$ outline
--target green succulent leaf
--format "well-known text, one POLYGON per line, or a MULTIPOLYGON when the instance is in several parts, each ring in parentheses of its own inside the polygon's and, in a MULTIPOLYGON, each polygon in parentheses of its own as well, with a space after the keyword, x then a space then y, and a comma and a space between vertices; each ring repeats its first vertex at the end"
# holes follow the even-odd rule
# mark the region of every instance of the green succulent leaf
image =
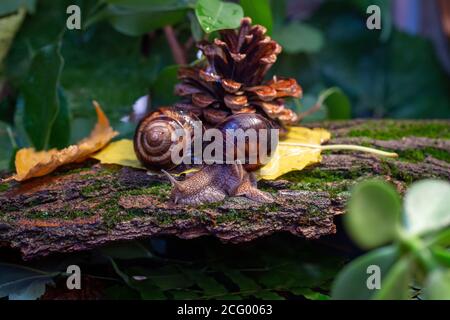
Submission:
POLYGON ((351 198, 348 204, 348 213, 344 218, 345 225, 353 240, 363 248, 373 248, 387 243, 395 239, 397 235, 397 229, 399 224, 401 211, 401 201, 395 189, 388 184, 380 180, 368 180, 359 184, 353 189, 351 198))
POLYGON ((445 249, 441 247, 437 246, 430 249, 432 253, 434 258, 442 265, 448 267, 446 268, 450 268, 450 249, 445 249))
POLYGON ((377 249, 357 258, 344 267, 340 273, 337 276, 333 284, 331 292, 332 299, 339 300, 343 299, 360 300, 366 300, 371 299, 380 289, 369 289, 368 282, 371 275, 368 271, 370 266, 379 266, 381 289, 383 284, 383 278, 389 271, 396 260, 398 255, 398 249, 394 245, 377 249))
POLYGON ((427 278, 425 286, 425 295, 427 299, 432 300, 450 300, 450 269, 437 269, 431 273, 427 278))
POLYGON ((409 286, 411 281, 411 275, 412 263, 410 257, 406 256, 401 259, 394 264, 389 271, 387 275, 383 280, 381 284, 381 289, 375 294, 374 299, 381 300, 406 300, 410 298, 409 290, 409 286))
POLYGON ((404 200, 405 220, 405 227, 410 234, 419 235, 444 228, 450 224, 450 208, 449 204, 450 194, 450 183, 438 180, 425 180, 414 183, 407 191, 404 200))
POLYGON ((211 32, 223 29, 234 29, 239 27, 241 19, 243 18, 243 10, 241 6, 234 3, 217 0, 199 0, 195 8, 195 12, 198 20, 201 26, 206 33, 211 33, 211 32))

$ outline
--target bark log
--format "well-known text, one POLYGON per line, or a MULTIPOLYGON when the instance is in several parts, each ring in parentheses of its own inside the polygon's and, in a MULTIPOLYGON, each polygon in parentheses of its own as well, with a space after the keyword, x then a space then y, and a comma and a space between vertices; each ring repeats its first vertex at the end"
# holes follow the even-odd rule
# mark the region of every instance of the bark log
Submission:
POLYGON ((259 187, 273 193, 276 198, 275 204, 259 204, 243 198, 230 198, 221 203, 201 206, 197 208, 171 204, 168 200, 169 185, 164 177, 125 167, 101 165, 93 161, 65 167, 50 175, 21 183, 13 182, 1 185, 0 198, 0 245, 19 249, 24 259, 30 259, 51 254, 91 249, 110 242, 165 235, 174 235, 181 238, 193 238, 205 235, 212 235, 224 241, 235 243, 248 241, 277 232, 286 231, 312 240, 335 232, 334 217, 344 212, 350 189, 357 182, 370 177, 378 177, 390 181, 402 192, 412 181, 431 177, 450 180, 450 121, 376 121, 354 120, 353 121, 321 123, 309 125, 328 128, 334 137, 329 143, 347 143, 369 145, 401 153, 399 159, 383 159, 371 155, 349 152, 325 153, 321 163, 300 172, 293 172, 276 181, 259 181, 259 187))

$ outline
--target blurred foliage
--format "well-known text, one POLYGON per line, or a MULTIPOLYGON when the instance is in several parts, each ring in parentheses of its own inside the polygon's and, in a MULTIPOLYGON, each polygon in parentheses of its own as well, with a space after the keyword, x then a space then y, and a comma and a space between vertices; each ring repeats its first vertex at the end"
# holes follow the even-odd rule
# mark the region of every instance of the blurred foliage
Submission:
MULTIPOLYGON (((119 138, 132 136, 135 124, 120 121, 139 97, 149 94, 152 107, 173 103, 177 98, 173 94, 177 68, 162 28, 172 24, 179 43, 185 50, 188 61, 196 63, 197 51, 191 40, 212 39, 220 29, 236 27, 241 16, 248 15, 257 23, 264 24, 273 38, 285 47, 270 74, 296 78, 303 88, 304 99, 290 101, 290 106, 299 113, 319 105, 319 110, 304 121, 358 117, 425 118, 450 118, 450 81, 437 60, 432 44, 428 40, 400 32, 393 26, 389 0, 327 0, 305 18, 299 19, 284 0, 243 0, 234 2, 214 0, 2 0, 0 4, 0 22, 9 23, 19 10, 26 10, 27 15, 11 45, 0 72, 0 170, 12 169, 12 160, 18 148, 32 146, 41 149, 53 147, 61 148, 88 135, 94 123, 91 100, 99 100, 115 129, 122 134, 119 138), (366 29, 366 9, 369 4, 378 4, 382 9, 383 28, 380 32, 366 29), (81 7, 83 30, 66 30, 66 7, 74 4, 81 7)), ((141 251, 116 248, 104 253, 122 279, 122 283, 108 289, 111 297, 165 298, 279 298, 304 297, 314 299, 327 298, 327 284, 341 266, 341 261, 313 246, 292 242, 280 243, 271 239, 261 247, 209 247, 204 244, 197 249, 204 254, 198 262, 175 261, 157 256, 145 245, 141 251)), ((348 224, 351 230, 367 230, 368 221, 385 231, 353 234, 366 249, 394 241, 394 244, 373 251, 355 260, 345 268, 335 283, 334 297, 372 297, 361 277, 367 277, 365 266, 376 263, 390 271, 383 280, 384 289, 377 297, 411 297, 406 293, 413 278, 427 288, 427 297, 441 297, 448 294, 450 256, 448 252, 448 230, 438 231, 444 224, 442 211, 422 213, 406 210, 409 228, 405 227, 407 235, 399 238, 398 230, 392 227, 399 216, 397 198, 387 186, 375 186, 380 194, 392 200, 384 203, 388 208, 373 206, 374 210, 383 210, 383 221, 358 216, 359 212, 370 214, 372 210, 359 210, 364 204, 352 201, 348 224), (431 224, 421 221, 419 215, 426 216, 431 224)), ((14 269, 10 266, 0 266, 0 295, 35 298, 42 294, 42 288, 57 275, 47 271, 14 269), (10 287, 3 285, 9 281, 18 286, 10 287)), ((370 202, 370 196, 361 191, 365 201, 370 202)))
POLYGON ((345 258, 336 255, 336 250, 320 244, 303 241, 293 241, 293 235, 278 235, 239 245, 225 245, 216 239, 206 238, 192 240, 168 239, 137 241, 109 245, 89 253, 72 254, 68 261, 61 257, 53 260, 43 261, 32 269, 25 265, 0 264, 0 296, 16 297, 19 289, 26 287, 37 293, 27 298, 39 298, 42 294, 41 283, 63 283, 57 280, 66 277, 65 270, 67 265, 75 263, 83 270, 83 275, 107 280, 104 293, 106 298, 113 299, 229 299, 237 300, 250 298, 283 300, 289 298, 319 300, 329 299, 329 293, 331 282, 344 263, 345 258), (34 282, 35 278, 42 281, 34 282))
MULTIPOLYGON (((172 93, 172 87, 176 83, 175 66, 169 46, 161 29, 165 25, 172 24, 181 45, 186 44, 188 61, 196 61, 196 47, 187 45, 191 36, 198 40, 216 36, 216 31, 205 35, 205 31, 236 27, 242 13, 251 16, 255 22, 264 24, 285 49, 270 73, 297 78, 305 93, 302 101, 291 101, 290 106, 300 113, 320 103, 321 109, 304 120, 343 119, 351 117, 443 118, 450 116, 448 77, 437 62, 432 46, 427 40, 399 32, 392 27, 388 1, 376 0, 383 10, 383 31, 368 31, 365 26, 367 0, 326 1, 305 20, 293 19, 285 1, 261 1, 243 0, 237 4, 222 1, 170 0, 120 0, 90 1, 10 0, 0 3, 0 11, 6 19, 22 6, 28 14, 4 63, 5 67, 0 77, 0 86, 8 85, 9 91, 0 100, 1 121, 9 121, 10 135, 7 130, 0 129, 0 142, 6 146, 0 160, 1 169, 6 169, 14 150, 12 142, 19 147, 34 146, 38 148, 59 147, 75 142, 87 135, 94 122, 90 109, 93 98, 99 101, 122 137, 131 137, 135 124, 120 122, 121 118, 130 112, 131 107, 138 98, 149 93, 152 107, 173 103, 177 98, 172 93), (30 99, 33 89, 30 79, 37 73, 32 64, 40 52, 57 40, 61 36, 61 55, 65 62, 59 80, 42 83, 35 87, 36 99, 30 99), (83 30, 64 30, 67 17, 66 9, 71 3, 81 7, 83 30), (29 110, 48 110, 53 105, 53 116, 44 121, 37 121, 38 114, 29 115, 29 110), (52 131, 58 132, 59 141, 45 141, 46 134, 52 131), (52 104, 43 104, 45 92, 52 92, 52 104), (56 86, 59 98, 54 100, 56 86)), ((46 67, 48 71, 58 69, 58 59, 53 59, 55 65, 46 67)))
POLYGON ((403 214, 400 199, 393 187, 380 180, 372 180, 360 183, 354 189, 348 205, 348 213, 344 218, 347 230, 355 242, 365 249, 372 249, 389 243, 393 244, 372 251, 350 262, 338 275, 333 285, 332 294, 333 299, 408 299, 412 298, 427 299, 450 299, 450 233, 450 209, 448 205, 450 194, 450 182, 435 180, 424 180, 413 184, 406 193, 403 206, 403 214), (381 280, 378 288, 369 288, 369 268, 374 266, 379 268, 381 280), (418 294, 411 288, 416 287, 424 289, 418 294))

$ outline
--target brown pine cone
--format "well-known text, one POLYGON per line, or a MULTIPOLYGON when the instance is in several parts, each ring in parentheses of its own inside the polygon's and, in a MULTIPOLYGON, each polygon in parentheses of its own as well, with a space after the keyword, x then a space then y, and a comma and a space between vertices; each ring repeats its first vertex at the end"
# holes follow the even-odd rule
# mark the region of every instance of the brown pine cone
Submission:
POLYGON ((196 66, 180 67, 178 76, 181 81, 175 88, 175 94, 184 98, 182 102, 178 103, 178 107, 189 109, 211 125, 217 124, 233 113, 262 113, 284 125, 290 125, 295 123, 299 120, 297 114, 285 106, 284 99, 289 97, 300 98, 303 91, 294 78, 284 79, 275 77, 267 82, 263 80, 267 72, 275 62, 278 55, 282 50, 280 45, 265 34, 267 29, 260 25, 251 25, 251 18, 243 18, 239 30, 220 30, 220 39, 215 39, 212 43, 205 41, 199 43, 198 47, 206 58, 205 62, 196 66))

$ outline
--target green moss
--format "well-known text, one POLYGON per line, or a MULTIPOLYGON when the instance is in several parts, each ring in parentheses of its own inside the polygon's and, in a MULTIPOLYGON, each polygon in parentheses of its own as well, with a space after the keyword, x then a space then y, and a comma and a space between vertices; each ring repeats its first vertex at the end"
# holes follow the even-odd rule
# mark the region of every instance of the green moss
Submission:
POLYGON ((83 196, 86 197, 94 197, 97 195, 98 191, 107 186, 107 182, 99 180, 96 180, 84 187, 82 187, 80 191, 83 196))
POLYGON ((294 171, 288 173, 279 178, 284 179, 293 182, 312 183, 323 184, 326 182, 333 182, 340 181, 344 179, 354 179, 364 174, 364 172, 360 170, 352 171, 337 171, 325 170, 322 168, 315 168, 310 170, 294 171))
POLYGON ((7 183, 4 183, 0 184, 0 192, 4 192, 8 190, 9 188, 9 184, 7 183))
POLYGON ((363 124, 352 130, 348 134, 349 137, 367 137, 380 140, 399 139, 408 136, 424 137, 433 138, 450 139, 450 126, 445 123, 418 123, 395 121, 384 121, 381 126, 370 122, 363 124))
POLYGON ((43 220, 50 219, 58 219, 71 220, 75 219, 94 215, 94 212, 87 210, 72 210, 69 209, 61 211, 49 211, 31 210, 25 213, 25 217, 29 219, 39 219, 43 220))
POLYGON ((216 223, 219 224, 236 221, 242 221, 247 220, 250 215, 253 217, 255 213, 253 211, 243 210, 236 210, 232 209, 227 212, 222 214, 216 218, 216 223))
POLYGON ((384 173, 385 174, 390 176, 398 180, 403 181, 407 184, 410 184, 415 180, 413 176, 407 173, 403 170, 398 169, 398 168, 394 161, 390 159, 382 159, 381 162, 381 166, 384 173))
POLYGON ((177 213, 179 214, 170 213, 163 211, 158 211, 154 215, 158 223, 162 225, 166 225, 171 224, 178 220, 186 220, 191 218, 192 217, 190 214, 186 213, 177 213))
POLYGON ((450 162, 450 153, 444 150, 439 149, 430 147, 420 149, 410 149, 396 152, 399 154, 400 161, 401 160, 412 162, 420 162, 424 160, 427 156, 431 156, 435 158, 443 161, 450 162))
POLYGON ((212 210, 216 209, 221 206, 224 202, 225 201, 220 201, 218 202, 208 203, 197 206, 196 205, 196 209, 201 210, 199 211, 206 210, 212 210))
POLYGON ((120 196, 126 195, 130 195, 134 196, 139 195, 150 195, 157 196, 159 200, 164 201, 169 199, 169 196, 171 188, 170 184, 164 183, 156 183, 152 185, 144 188, 133 189, 120 192, 120 196))

